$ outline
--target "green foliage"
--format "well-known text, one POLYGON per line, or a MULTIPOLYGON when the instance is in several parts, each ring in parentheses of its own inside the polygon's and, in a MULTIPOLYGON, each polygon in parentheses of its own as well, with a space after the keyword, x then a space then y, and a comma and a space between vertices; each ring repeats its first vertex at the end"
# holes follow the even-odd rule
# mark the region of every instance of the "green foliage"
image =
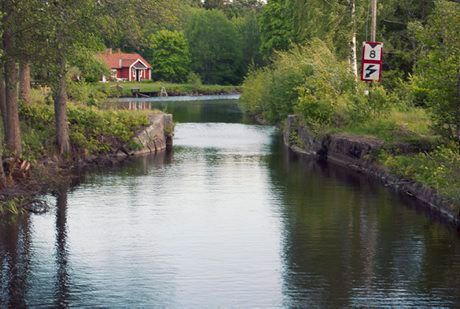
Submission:
POLYGON ((223 12, 216 10, 193 9, 185 27, 185 34, 190 46, 190 50, 192 58, 192 68, 194 72, 198 73, 206 84, 235 84, 240 82, 242 77, 242 55, 240 35, 235 25, 227 18, 223 12))
POLYGON ((196 90, 197 90, 202 86, 202 82, 200 76, 197 74, 193 72, 190 72, 187 77, 187 83, 191 85, 196 90))
POLYGON ((100 89, 84 82, 77 82, 69 81, 67 87, 68 95, 71 100, 75 102, 79 102, 91 106, 97 106, 103 102, 107 99, 107 93, 98 89, 100 89))
POLYGON ((175 82, 183 82, 190 70, 190 54, 188 44, 183 33, 177 31, 161 30, 150 36, 149 41, 150 43, 147 52, 147 56, 152 65, 152 78, 160 80, 175 82))
POLYGON ((428 115, 425 110, 418 108, 409 107, 405 108, 393 108, 390 112, 383 115, 373 117, 357 122, 351 122, 341 130, 354 135, 369 136, 375 137, 388 143, 398 143, 403 142, 418 145, 428 145, 435 144, 437 140, 430 129, 431 122, 428 115))
POLYGON ((92 49, 88 48, 81 44, 75 44, 73 52, 70 59, 72 65, 78 68, 78 76, 79 80, 90 83, 94 83, 99 81, 103 75, 108 76, 110 75, 110 71, 106 64, 102 62, 100 58, 95 55, 94 50, 101 50, 104 48, 99 39, 95 39, 93 43, 92 49))
POLYGON ((294 37, 294 31, 292 21, 290 14, 291 13, 287 8, 284 0, 270 0, 263 8, 259 20, 261 35, 261 44, 260 49, 263 55, 267 58, 269 58, 275 50, 280 51, 288 49, 294 37))
MULTIPOLYGON (((71 143, 74 149, 74 153, 83 155, 108 153, 123 145, 130 144, 131 140, 139 129, 149 124, 148 114, 143 112, 99 110, 98 108, 81 105, 69 104, 68 117, 71 143)), ((52 106, 41 104, 34 104, 30 105, 21 105, 20 114, 24 124, 29 128, 24 139, 25 147, 24 151, 26 155, 33 159, 37 159, 44 155, 48 155, 53 148, 54 140, 52 132, 54 129, 54 114, 52 106)), ((131 145, 133 148, 137 145, 131 145)))
POLYGON ((460 4, 443 0, 438 0, 433 13, 429 18, 427 25, 424 26, 420 23, 412 23, 410 27, 422 45, 422 51, 421 56, 416 65, 414 74, 411 79, 414 99, 416 103, 430 108, 432 112, 434 125, 438 132, 447 138, 460 144, 460 28, 460 4))
POLYGON ((347 63, 338 60, 323 41, 315 39, 305 46, 297 46, 286 52, 278 52, 271 67, 250 72, 243 84, 243 93, 240 101, 243 109, 254 114, 261 114, 267 121, 278 122, 285 119, 287 115, 294 112, 313 129, 331 126, 342 126, 354 121, 360 121, 370 116, 383 114, 389 110, 391 98, 382 88, 374 87, 370 96, 364 96, 365 85, 361 83, 356 83, 355 78, 350 71, 347 63))
POLYGON ((420 153, 410 156, 408 155, 394 156, 387 153, 381 153, 380 159, 384 165, 390 168, 391 171, 401 176, 409 178, 435 189, 441 193, 454 199, 460 202, 460 149, 455 145, 449 145, 445 146, 438 146, 434 151, 427 153, 420 153))
POLYGON ((250 66, 261 66, 263 63, 262 55, 260 52, 260 31, 257 16, 257 14, 253 13, 249 13, 234 19, 232 21, 236 26, 240 35, 242 55, 243 55, 242 62, 243 70, 242 74, 245 75, 247 72, 250 66))
POLYGON ((242 86, 242 93, 239 102, 240 102, 240 106, 244 112, 249 114, 253 116, 258 115, 264 115, 265 118, 268 118, 266 114, 267 106, 267 102, 270 98, 269 93, 272 83, 272 70, 268 68, 262 68, 255 70, 251 70, 246 77, 242 86))

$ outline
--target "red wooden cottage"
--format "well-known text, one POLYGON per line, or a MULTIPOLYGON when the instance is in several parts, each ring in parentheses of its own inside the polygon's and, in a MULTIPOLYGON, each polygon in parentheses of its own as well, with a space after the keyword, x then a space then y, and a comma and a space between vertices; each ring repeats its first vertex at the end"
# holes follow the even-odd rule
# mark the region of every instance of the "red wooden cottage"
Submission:
MULTIPOLYGON (((112 49, 108 49, 105 53, 99 55, 103 62, 107 64, 107 65, 111 71, 110 79, 120 81, 133 81, 150 80, 151 76, 152 66, 140 55, 136 53, 122 53, 119 48, 113 54, 112 49)), ((102 80, 103 82, 107 81, 107 77, 103 75, 102 80)))

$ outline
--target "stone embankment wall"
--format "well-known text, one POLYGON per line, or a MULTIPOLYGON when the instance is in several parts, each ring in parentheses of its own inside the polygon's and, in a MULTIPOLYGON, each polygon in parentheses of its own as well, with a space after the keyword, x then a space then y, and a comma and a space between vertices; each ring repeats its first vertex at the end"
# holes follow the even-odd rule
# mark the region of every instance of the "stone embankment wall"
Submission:
POLYGON ((316 157, 351 169, 376 178, 380 180, 387 186, 403 194, 407 194, 421 201, 431 209, 442 215, 445 218, 457 225, 460 225, 460 205, 457 205, 452 201, 439 195, 437 191, 410 180, 392 174, 383 166, 378 164, 375 159, 380 150, 384 147, 384 142, 374 138, 355 136, 344 134, 329 134, 322 136, 318 136, 314 134, 306 127, 298 123, 297 116, 289 116, 284 133, 284 142, 295 152, 316 157))
POLYGON ((150 122, 150 126, 146 127, 139 131, 133 139, 133 141, 141 146, 139 150, 128 151, 124 149, 118 152, 117 155, 140 155, 159 152, 172 148, 173 140, 174 123, 171 114, 159 113, 161 114, 156 114, 149 117, 150 122))

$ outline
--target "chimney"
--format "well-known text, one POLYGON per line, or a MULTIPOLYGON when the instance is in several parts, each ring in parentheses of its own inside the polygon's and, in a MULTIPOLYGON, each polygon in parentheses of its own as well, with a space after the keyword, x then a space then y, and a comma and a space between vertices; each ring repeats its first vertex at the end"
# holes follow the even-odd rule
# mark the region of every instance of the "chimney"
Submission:
POLYGON ((119 48, 117 48, 116 51, 116 53, 121 53, 121 49, 119 48))
POLYGON ((112 54, 112 48, 108 48, 106 51, 106 54, 112 54))
POLYGON ((119 68, 122 68, 122 59, 119 59, 119 68))

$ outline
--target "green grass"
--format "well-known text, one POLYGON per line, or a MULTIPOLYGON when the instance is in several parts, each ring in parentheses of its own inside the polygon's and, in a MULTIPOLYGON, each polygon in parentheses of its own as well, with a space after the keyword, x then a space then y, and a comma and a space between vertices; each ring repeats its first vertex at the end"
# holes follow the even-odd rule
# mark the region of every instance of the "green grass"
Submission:
MULTIPOLYGON (((240 89, 240 86, 214 85, 192 84, 186 83, 182 84, 163 82, 111 82, 107 84, 97 84, 96 87, 103 89, 119 89, 118 94, 122 96, 132 96, 131 88, 138 88, 142 92, 160 92, 163 87, 165 88, 169 95, 181 95, 204 94, 228 94, 239 93, 240 89)), ((107 91, 112 97, 114 91, 107 91)))
POLYGON ((388 114, 380 116, 378 118, 363 122, 351 124, 340 130, 351 134, 369 136, 380 139, 388 143, 403 142, 415 142, 419 141, 426 142, 434 142, 437 138, 431 130, 430 128, 431 122, 429 115, 424 109, 418 108, 408 108, 402 111, 395 109, 391 110, 388 114))
POLYGON ((388 168, 395 174, 414 180, 424 185, 435 189, 442 194, 452 199, 460 204, 460 150, 458 145, 440 145, 431 152, 422 152, 411 155, 394 155, 384 152, 379 155, 379 161, 388 168))

